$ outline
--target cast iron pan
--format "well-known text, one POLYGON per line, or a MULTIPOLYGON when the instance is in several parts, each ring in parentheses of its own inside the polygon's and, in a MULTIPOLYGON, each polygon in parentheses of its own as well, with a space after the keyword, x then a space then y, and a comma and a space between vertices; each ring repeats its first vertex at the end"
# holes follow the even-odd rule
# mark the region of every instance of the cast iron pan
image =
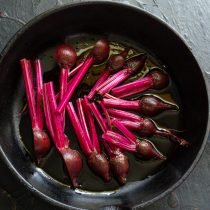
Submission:
POLYGON ((74 4, 67 6, 45 13, 31 21, 14 36, 2 53, 0 64, 1 75, 0 80, 0 149, 1 157, 21 183, 26 186, 29 190, 52 204, 65 209, 80 208, 97 209, 112 206, 124 208, 144 207, 161 198, 178 186, 187 177, 194 167, 202 153, 207 139, 208 129, 208 117, 209 110, 207 90, 205 80, 199 67, 191 52, 182 39, 165 23, 145 12, 137 8, 117 3, 99 2, 93 2, 74 4), (119 188, 115 193, 108 195, 108 193, 90 193, 82 194, 78 193, 66 186, 50 178, 38 168, 33 163, 21 139, 19 128, 19 122, 20 118, 17 114, 22 102, 19 92, 23 91, 23 83, 19 66, 19 59, 25 57, 33 58, 45 48, 50 46, 59 41, 63 41, 66 35, 77 36, 82 34, 103 35, 108 36, 112 35, 122 37, 144 46, 168 66, 168 71, 172 79, 176 84, 181 100, 183 112, 182 122, 185 129, 184 135, 193 145, 187 150, 178 150, 172 159, 168 163, 163 170, 148 178, 142 181, 131 183, 119 188))

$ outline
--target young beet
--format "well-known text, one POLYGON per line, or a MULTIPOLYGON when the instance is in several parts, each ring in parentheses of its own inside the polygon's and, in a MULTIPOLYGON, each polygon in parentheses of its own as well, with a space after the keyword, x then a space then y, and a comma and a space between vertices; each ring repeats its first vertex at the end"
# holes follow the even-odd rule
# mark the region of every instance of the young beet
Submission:
MULTIPOLYGON (((118 147, 112 144, 103 141, 103 143, 108 154, 110 158, 110 165, 113 172, 120 184, 124 184, 127 182, 127 178, 129 167, 129 162, 127 157, 122 150, 118 147)), ((95 103, 90 103, 89 106, 91 110, 103 133, 107 133, 106 132, 108 129, 105 120, 101 115, 95 103)))
POLYGON ((107 80, 111 73, 112 73, 117 70, 118 70, 123 67, 125 63, 125 59, 127 56, 129 50, 127 49, 125 50, 119 54, 115 55, 112 55, 109 59, 107 63, 106 68, 100 76, 93 87, 92 88, 87 97, 88 97, 89 100, 92 100, 94 97, 96 93, 97 88, 104 82, 107 80))
POLYGON ((158 68, 155 68, 146 75, 145 77, 130 83, 114 88, 113 88, 111 92, 115 97, 122 98, 133 95, 134 94, 141 93, 149 89, 154 89, 159 90, 166 87, 167 86, 169 82, 169 78, 167 74, 163 71, 158 68))
POLYGON ((57 108, 57 110, 60 114, 64 110, 68 102, 72 96, 75 90, 82 80, 89 69, 93 64, 98 64, 106 60, 109 54, 109 45, 107 40, 106 39, 102 39, 97 42, 85 60, 83 64, 80 68, 79 72, 72 78, 71 82, 68 83, 67 91, 65 93, 57 108))
POLYGON ((36 81, 37 89, 36 102, 35 100, 35 96, 33 84, 32 72, 32 68, 30 63, 31 62, 26 59, 22 59, 21 61, 20 59, 21 68, 23 76, 26 94, 29 111, 33 133, 34 141, 34 149, 36 157, 37 163, 39 163, 42 157, 46 155, 48 152, 50 148, 50 140, 47 134, 43 129, 43 121, 42 98, 42 72, 40 62, 39 60, 36 60, 35 65, 36 81))
POLYGON ((131 58, 126 62, 127 68, 120 71, 115 74, 109 78, 99 86, 96 90, 98 94, 102 96, 110 91, 119 84, 124 81, 130 76, 136 72, 139 69, 143 68, 144 65, 147 58, 148 57, 144 54, 140 54, 131 58))
MULTIPOLYGON (((68 78, 69 70, 74 66, 76 62, 77 56, 75 49, 69 45, 65 44, 62 44, 58 45, 55 51, 55 58, 57 62, 60 67, 60 81, 59 79, 60 85, 60 101, 62 100, 67 89, 68 78)), ((62 123, 63 129, 64 131, 65 123, 65 109, 62 114, 62 123)), ((81 67, 77 67, 74 69, 78 69, 81 67)))
POLYGON ((113 126, 115 126, 123 135, 129 139, 131 144, 133 144, 133 142, 136 146, 136 151, 138 155, 139 156, 147 159, 152 158, 165 160, 166 158, 162 153, 158 151, 158 150, 154 145, 153 143, 148 140, 144 139, 145 140, 140 140, 124 126, 121 122, 116 119, 113 119, 112 122, 113 126))
MULTIPOLYGON (((146 95, 141 98, 142 99, 130 101, 117 98, 114 97, 106 98, 103 99, 104 105, 109 108, 123 109, 128 110, 135 110, 142 114, 146 116, 154 116, 160 113, 165 110, 178 110, 178 106, 175 105, 162 100, 160 98, 150 95, 146 95)), ((109 94, 106 95, 109 96, 109 94)))
POLYGON ((190 143, 184 139, 178 137, 169 130, 167 129, 163 129, 159 127, 157 127, 155 123, 150 119, 141 117, 132 113, 120 110, 114 109, 108 109, 109 114, 113 117, 116 118, 121 119, 120 122, 128 128, 134 130, 138 131, 141 136, 145 137, 149 137, 155 135, 161 136, 166 138, 177 143, 181 146, 186 146, 186 147, 190 145, 190 143))
MULTIPOLYGON (((103 178, 103 180, 107 182, 108 181, 110 180, 109 169, 109 163, 104 155, 98 151, 98 146, 93 145, 92 141, 89 140, 90 135, 86 133, 89 131, 83 128, 87 127, 85 118, 81 118, 79 119, 71 102, 69 102, 67 106, 67 111, 69 115, 71 122, 73 126, 83 153, 84 153, 88 160, 88 164, 93 171, 98 175, 103 178)), ((82 109, 82 100, 77 101, 78 108, 79 110, 82 109)), ((94 131, 94 138, 97 138, 96 133, 96 131, 94 131)), ((94 126, 94 123, 89 125, 94 126)), ((92 131, 96 129, 92 128, 91 128, 92 131)))
POLYGON ((52 82, 44 84, 44 110, 45 114, 46 124, 54 143, 57 150, 61 156, 63 160, 72 184, 74 188, 78 187, 78 177, 81 171, 83 163, 82 164, 82 159, 80 155, 77 151, 70 148, 69 147, 69 141, 68 137, 64 134, 63 130, 63 126, 61 120, 61 115, 57 114, 56 111, 56 106, 57 106, 52 82))
POLYGON ((66 44, 59 44, 61 45, 57 46, 55 53, 55 58, 60 67, 66 69, 70 69, 75 65, 77 57, 76 51, 70 46, 66 44))

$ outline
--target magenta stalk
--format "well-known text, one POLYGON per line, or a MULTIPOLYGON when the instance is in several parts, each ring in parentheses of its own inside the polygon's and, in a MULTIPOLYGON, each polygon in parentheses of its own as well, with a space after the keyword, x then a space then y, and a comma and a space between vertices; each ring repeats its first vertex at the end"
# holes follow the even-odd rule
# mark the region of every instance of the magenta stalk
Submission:
POLYGON ((101 153, 100 145, 99 142, 95 126, 94 120, 89 106, 90 104, 86 96, 85 95, 83 104, 84 106, 84 111, 86 114, 87 118, 87 122, 89 122, 90 134, 90 136, 92 140, 93 149, 97 151, 99 153, 101 153))
POLYGON ((75 90, 80 83, 91 66, 95 63, 97 64, 103 62, 108 57, 109 53, 109 46, 107 40, 103 39, 102 39, 97 42, 88 56, 81 67, 80 66, 80 70, 74 77, 68 85, 67 91, 66 92, 62 100, 59 104, 57 108, 57 111, 60 113, 64 110, 68 102, 71 98, 75 90))
MULTIPOLYGON (((70 70, 63 68, 62 68, 60 72, 60 82, 59 80, 60 84, 60 101, 62 100, 67 89, 68 79, 68 71, 70 70)), ((61 115, 62 116, 61 118, 63 130, 64 130, 65 126, 65 109, 61 115)))
POLYGON ((167 74, 163 71, 157 68, 155 68, 146 75, 145 77, 135 81, 112 89, 111 93, 116 97, 121 98, 127 97, 136 94, 141 93, 151 88, 154 89, 159 90, 165 88, 169 83, 169 79, 167 74))
POLYGON ((36 105, 34 89, 33 83, 32 72, 32 68, 30 63, 27 59, 23 59, 20 61, 22 73, 23 76, 26 93, 27 100, 31 122, 33 132, 34 142, 34 149, 36 157, 38 163, 40 162, 41 158, 47 154, 50 148, 50 142, 49 138, 47 134, 43 129, 43 118, 42 109, 42 83, 41 68, 37 69, 36 67, 36 79, 38 86, 38 90, 39 92, 37 96, 38 100, 37 102, 37 106, 36 105), (37 112, 36 107, 38 108, 39 114, 39 116, 37 116, 37 112))
POLYGON ((139 69, 140 69, 144 66, 147 56, 144 54, 143 54, 130 58, 127 62, 127 68, 120 71, 115 74, 103 83, 97 88, 97 93, 102 96, 103 95, 109 92, 115 87, 119 84, 124 81, 133 74, 139 69))
POLYGON ((78 113, 79 118, 81 126, 86 136, 86 140, 88 144, 91 149, 92 151, 93 149, 93 148, 89 132, 86 119, 85 114, 83 102, 83 99, 79 98, 76 101, 78 113))

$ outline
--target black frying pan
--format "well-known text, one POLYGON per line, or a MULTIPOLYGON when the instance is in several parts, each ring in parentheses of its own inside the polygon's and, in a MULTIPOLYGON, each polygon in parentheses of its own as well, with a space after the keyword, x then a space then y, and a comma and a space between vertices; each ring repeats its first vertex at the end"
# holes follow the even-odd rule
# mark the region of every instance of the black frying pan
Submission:
POLYGON ((52 204, 64 208, 86 208, 91 209, 102 208, 108 206, 116 206, 125 208, 142 207, 148 205, 161 198, 178 186, 190 173, 199 159, 203 151, 207 138, 208 130, 209 126, 208 121, 208 95, 205 80, 199 67, 191 52, 184 42, 168 25, 149 14, 137 8, 117 3, 95 2, 75 4, 54 10, 37 17, 29 23, 14 36, 3 52, 0 62, 1 75, 0 80, 0 153, 2 158, 14 174, 28 189, 52 204), (174 156, 160 172, 142 181, 128 184, 120 188, 114 193, 109 195, 105 193, 93 193, 81 194, 74 191, 68 187, 48 177, 39 169, 35 165, 32 161, 21 140, 19 129, 19 118, 17 115, 22 101, 19 92, 23 91, 23 87, 21 74, 19 66, 19 59, 23 57, 28 57, 32 58, 41 52, 44 48, 64 39, 65 35, 78 35, 81 34, 114 35, 130 40, 136 43, 140 43, 169 66, 168 71, 176 85, 181 99, 183 114, 182 122, 185 129, 184 135, 193 145, 187 150, 178 150, 174 156))

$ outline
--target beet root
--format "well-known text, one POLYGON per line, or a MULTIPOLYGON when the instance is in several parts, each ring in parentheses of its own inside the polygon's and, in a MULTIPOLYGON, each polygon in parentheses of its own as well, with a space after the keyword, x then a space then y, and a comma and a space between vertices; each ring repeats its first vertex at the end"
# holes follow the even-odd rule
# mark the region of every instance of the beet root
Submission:
POLYGON ((166 160, 166 157, 160 152, 159 152, 152 142, 151 142, 147 140, 140 140, 142 141, 138 141, 136 145, 136 149, 138 156, 142 157, 146 159, 148 159, 152 158, 157 159, 166 160))
POLYGON ((81 171, 83 164, 81 156, 76 150, 73 150, 69 148, 64 148, 60 150, 60 152, 65 163, 65 166, 66 168, 71 181, 74 188, 78 187, 78 177, 81 171))
POLYGON ((107 39, 103 38, 105 39, 99 39, 101 40, 97 41, 93 49, 91 50, 90 55, 94 57, 96 65, 97 64, 98 64, 104 61, 108 58, 110 47, 109 49, 109 44, 107 39))
POLYGON ((110 159, 110 165, 113 172, 115 176, 119 182, 121 184, 125 184, 127 181, 127 177, 129 168, 129 164, 128 157, 122 153, 117 153, 119 154, 113 155, 110 159))
POLYGON ((148 75, 151 75, 153 82, 153 88, 157 90, 159 90, 166 87, 169 83, 169 78, 167 74, 163 71, 158 68, 156 68, 152 70, 148 75))
POLYGON ((77 55, 75 49, 70 46, 66 44, 62 44, 60 45, 56 48, 55 57, 56 60, 59 65, 63 68, 69 69, 76 63, 77 55))
POLYGON ((37 162, 38 164, 40 160, 40 159, 48 153, 50 148, 51 144, 49 137, 46 132, 41 130, 35 129, 33 130, 34 140, 34 148, 36 156, 37 162))
POLYGON ((109 163, 106 157, 102 154, 100 154, 96 152, 93 152, 89 155, 88 160, 88 164, 93 171, 98 175, 103 178, 104 181, 108 182, 110 179, 110 173, 109 175, 110 168, 109 163))
POLYGON ((165 102, 157 97, 151 96, 147 95, 149 96, 143 96, 140 101, 141 107, 140 105, 140 110, 141 114, 148 116, 154 116, 160 113, 165 110, 178 110, 178 106, 177 106, 174 104, 172 104, 165 102))

